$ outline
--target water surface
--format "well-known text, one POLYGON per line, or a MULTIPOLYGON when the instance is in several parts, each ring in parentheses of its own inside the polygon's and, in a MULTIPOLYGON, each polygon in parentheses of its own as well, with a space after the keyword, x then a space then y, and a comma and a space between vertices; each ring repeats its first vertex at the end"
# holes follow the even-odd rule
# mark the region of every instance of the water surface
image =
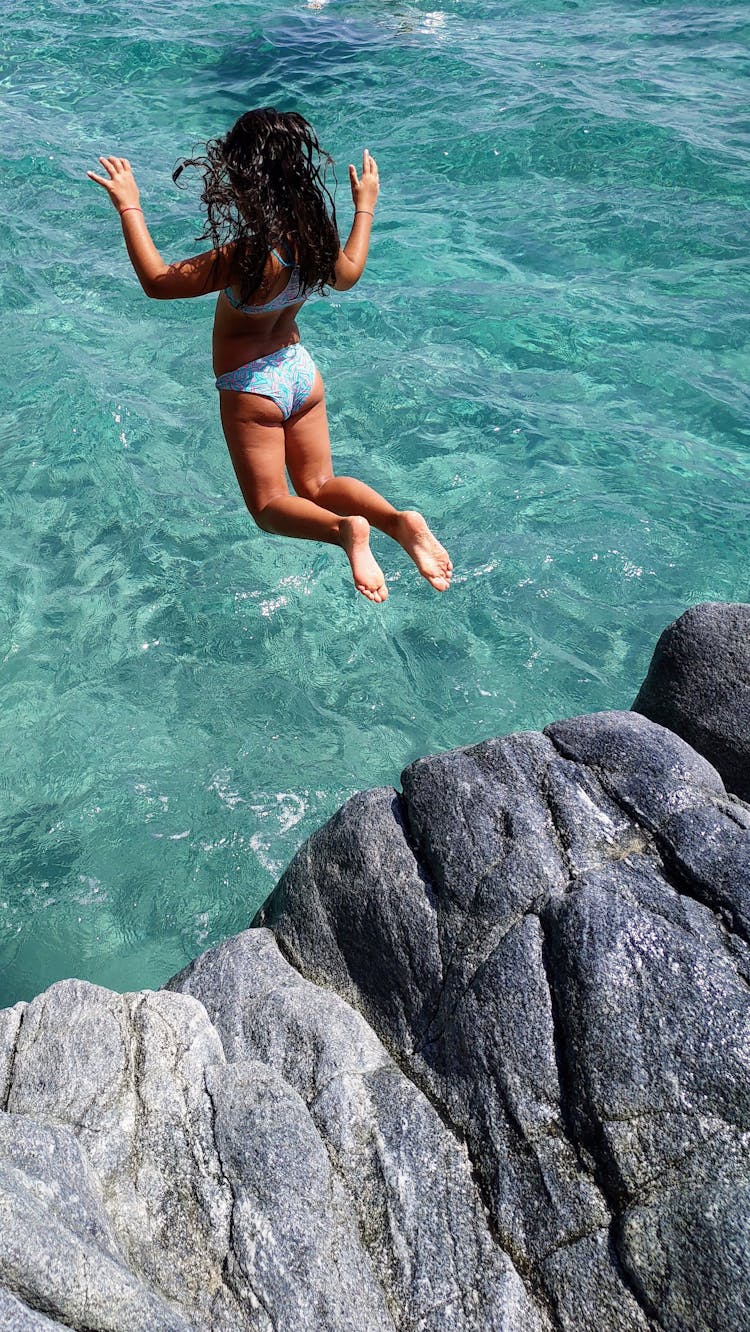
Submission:
POLYGON ((402 767, 416 756, 584 711, 630 705, 663 625, 700 599, 745 600, 750 467, 747 206, 750 171, 750 6, 715 3, 407 3, 379 0, 279 3, 167 0, 5 0, 0 41, 0 101, 5 129, 0 225, 4 352, 0 385, 4 559, 0 568, 0 1002, 27 998, 58 977, 76 974, 120 989, 159 984, 206 945, 245 926, 300 843, 358 788, 397 783, 402 767), (380 487, 397 505, 421 507, 450 548, 457 570, 450 594, 437 596, 385 537, 376 539, 392 595, 379 610, 357 598, 337 550, 270 538, 254 528, 241 503, 220 431, 208 357, 213 302, 148 303, 130 273, 113 211, 84 173, 102 151, 131 157, 156 242, 169 259, 193 252, 200 225, 196 193, 171 184, 173 162, 252 105, 275 104, 307 114, 338 162, 340 220, 349 220, 346 166, 367 146, 378 157, 383 187, 369 266, 357 289, 306 306, 301 331, 325 375, 336 465, 380 487))

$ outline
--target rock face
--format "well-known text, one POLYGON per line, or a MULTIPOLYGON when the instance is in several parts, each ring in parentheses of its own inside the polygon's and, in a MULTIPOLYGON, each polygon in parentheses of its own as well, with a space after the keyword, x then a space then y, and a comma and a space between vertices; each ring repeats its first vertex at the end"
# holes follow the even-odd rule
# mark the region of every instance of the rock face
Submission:
POLYGON ((0 1013, 0 1088, 5 1088, 0 1119, 0 1324, 5 1329, 75 1328, 83 1332, 313 1331, 488 1328, 502 1332, 547 1332, 550 1323, 489 1231, 467 1153, 421 1092, 401 1073, 364 1020, 343 1001, 305 980, 285 961, 268 930, 248 931, 205 955, 172 983, 175 991, 121 996, 83 982, 61 982, 31 1003, 0 1013))
POLYGON ((64 1328, 85 1332, 573 1332, 750 1332, 750 808, 726 792, 716 769, 678 737, 633 711, 583 717, 419 761, 403 773, 403 794, 386 788, 357 795, 300 850, 251 929, 207 952, 158 993, 120 994, 69 980, 0 1015, 0 1327, 16 1332, 64 1328))
POLYGON ((662 632, 647 675, 632 708, 675 732, 713 763, 730 791, 750 801, 750 604, 703 603, 690 609, 662 632))
POLYGON ((750 1162, 747 1152, 750 1128, 750 809, 727 796, 716 771, 675 736, 634 713, 609 713, 558 723, 540 734, 519 735, 419 761, 403 774, 403 796, 381 789, 354 798, 302 848, 259 915, 297 970, 360 1009, 385 1045, 468 1150, 494 1235, 556 1326, 574 1332, 653 1328, 737 1331, 750 1328, 750 1162))

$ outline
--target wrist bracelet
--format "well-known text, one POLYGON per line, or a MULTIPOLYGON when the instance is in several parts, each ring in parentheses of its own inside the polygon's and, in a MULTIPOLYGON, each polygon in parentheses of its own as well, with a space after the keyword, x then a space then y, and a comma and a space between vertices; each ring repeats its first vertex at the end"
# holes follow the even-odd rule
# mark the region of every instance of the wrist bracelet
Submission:
POLYGON ((368 210, 355 209, 355 217, 359 213, 363 213, 370 216, 374 218, 375 213, 368 210))
POLYGON ((122 210, 118 210, 120 216, 129 211, 139 211, 143 214, 143 210, 137 206, 128 206, 122 210))

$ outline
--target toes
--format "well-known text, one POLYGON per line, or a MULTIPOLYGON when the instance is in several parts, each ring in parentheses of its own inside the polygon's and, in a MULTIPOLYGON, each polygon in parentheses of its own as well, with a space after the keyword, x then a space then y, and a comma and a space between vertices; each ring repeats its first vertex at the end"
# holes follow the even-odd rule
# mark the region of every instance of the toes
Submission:
POLYGON ((387 588, 383 585, 376 588, 372 588, 360 583, 355 583, 355 587, 358 592, 372 602, 380 604, 388 598, 388 593, 387 588))
POLYGON ((450 575, 441 572, 427 576, 427 580, 435 590, 442 592, 447 591, 450 587, 450 575))

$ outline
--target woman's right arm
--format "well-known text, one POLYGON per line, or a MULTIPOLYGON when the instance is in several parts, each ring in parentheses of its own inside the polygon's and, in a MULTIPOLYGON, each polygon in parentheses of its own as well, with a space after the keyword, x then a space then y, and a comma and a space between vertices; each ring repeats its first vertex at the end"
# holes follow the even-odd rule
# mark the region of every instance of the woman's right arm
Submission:
POLYGON ((164 261, 151 238, 140 204, 139 191, 128 159, 110 156, 99 159, 107 172, 107 178, 89 171, 88 177, 104 188, 120 217, 126 248, 135 273, 145 293, 153 299, 178 299, 199 296, 221 289, 231 282, 232 245, 169 264, 164 261))
POLYGON ((358 178, 355 166, 349 165, 349 174, 355 213, 350 234, 336 261, 333 287, 337 290, 347 290, 354 286, 361 276, 366 263, 375 208, 379 190, 378 164, 368 151, 364 149, 361 178, 358 178))

